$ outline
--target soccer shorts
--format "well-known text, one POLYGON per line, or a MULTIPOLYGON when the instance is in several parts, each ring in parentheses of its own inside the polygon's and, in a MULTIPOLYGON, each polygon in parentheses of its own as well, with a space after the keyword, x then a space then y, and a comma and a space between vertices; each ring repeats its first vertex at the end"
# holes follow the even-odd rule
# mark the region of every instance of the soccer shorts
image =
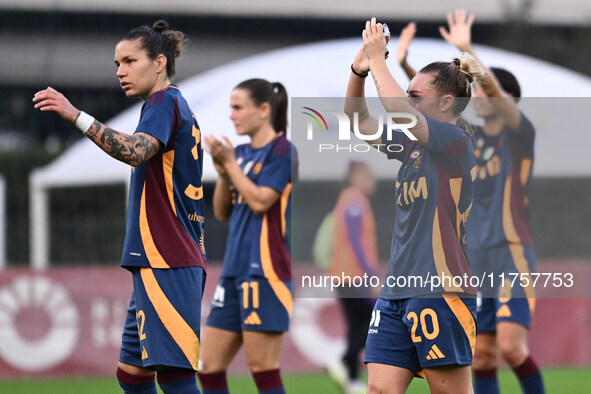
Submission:
POLYGON ((531 321, 531 315, 533 311, 535 303, 535 299, 519 298, 504 299, 494 298, 479 298, 477 307, 478 333, 492 333, 496 332, 496 326, 498 322, 507 321, 517 323, 529 329, 531 321))
POLYGON ((467 256, 474 276, 482 277, 484 275, 485 280, 479 289, 479 293, 485 298, 535 298, 535 290, 533 286, 523 287, 519 279, 520 274, 528 275, 528 273, 535 272, 536 266, 536 261, 535 254, 532 248, 518 244, 503 244, 491 248, 473 249, 467 249, 467 256), (493 281, 491 284, 491 277, 493 281))
POLYGON ((535 272, 535 254, 532 248, 518 244, 504 244, 495 247, 475 250, 468 250, 468 256, 474 275, 479 276, 492 274, 496 280, 493 289, 489 285, 480 289, 477 309, 478 327, 478 332, 487 333, 495 332, 497 323, 503 321, 509 321, 517 323, 529 328, 533 311, 535 307, 535 290, 532 286, 528 287, 522 287, 518 274, 535 272))
POLYGON ((203 267, 183 267, 179 268, 163 269, 141 268, 131 270, 133 277, 133 291, 127 314, 123 335, 119 361, 123 363, 139 367, 150 368, 158 366, 174 367, 197 370, 199 355, 200 337, 201 303, 205 279, 203 267))
POLYGON ((365 363, 376 363, 395 366, 408 369, 417 374, 426 368, 448 365, 471 365, 476 337, 476 324, 475 320, 476 298, 461 298, 455 295, 447 295, 439 298, 417 298, 398 300, 378 299, 373 310, 366 343, 365 363))
POLYGON ((284 332, 289 330, 289 318, 292 306, 291 281, 273 281, 265 278, 257 277, 244 278, 240 279, 236 278, 222 277, 215 291, 211 311, 206 321, 206 325, 234 332, 250 331, 271 332, 284 332))

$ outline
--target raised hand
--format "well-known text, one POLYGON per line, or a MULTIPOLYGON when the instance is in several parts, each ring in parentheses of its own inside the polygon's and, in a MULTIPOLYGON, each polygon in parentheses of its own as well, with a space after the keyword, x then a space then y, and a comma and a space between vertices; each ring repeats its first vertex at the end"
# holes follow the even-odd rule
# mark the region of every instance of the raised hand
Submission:
POLYGON ((368 73, 370 68, 369 65, 369 60, 365 53, 365 50, 363 45, 359 50, 355 56, 352 66, 355 71, 356 72, 362 75, 364 75, 368 73))
POLYGON ((366 26, 362 34, 364 45, 365 54, 370 62, 375 59, 383 59, 386 52, 387 41, 383 33, 383 25, 380 23, 376 23, 376 18, 372 16, 371 21, 366 21, 366 26))
POLYGON ((446 41, 460 50, 468 53, 471 49, 471 29, 474 19, 474 14, 467 15, 466 11, 462 9, 458 9, 453 13, 447 13, 447 17, 449 32, 442 26, 439 27, 440 34, 446 41))
POLYGON ((409 47, 416 33, 417 28, 415 22, 410 22, 407 26, 403 28, 399 36, 396 54, 396 59, 398 63, 402 65, 406 63, 409 47))

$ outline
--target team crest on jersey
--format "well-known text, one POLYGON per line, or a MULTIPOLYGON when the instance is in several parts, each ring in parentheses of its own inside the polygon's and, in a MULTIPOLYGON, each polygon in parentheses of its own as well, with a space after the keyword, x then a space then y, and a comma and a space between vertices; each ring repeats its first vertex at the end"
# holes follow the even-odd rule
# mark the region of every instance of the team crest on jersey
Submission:
POLYGON ((414 160, 413 165, 414 168, 417 169, 420 167, 421 159, 421 151, 419 150, 415 150, 410 154, 410 158, 414 160))
POLYGON ((483 138, 478 138, 477 140, 477 144, 476 144, 478 148, 480 148, 484 147, 485 141, 485 139, 483 138))
POLYGON ((254 161, 250 161, 246 163, 246 164, 243 168, 243 173, 246 175, 252 168, 254 163, 252 162, 254 161))
POLYGON ((253 168, 253 174, 255 175, 259 175, 261 171, 262 167, 262 162, 259 162, 255 164, 253 168))
POLYGON ((484 150, 482 154, 482 158, 486 161, 488 161, 494 155, 495 149, 495 148, 491 146, 485 149, 484 150))

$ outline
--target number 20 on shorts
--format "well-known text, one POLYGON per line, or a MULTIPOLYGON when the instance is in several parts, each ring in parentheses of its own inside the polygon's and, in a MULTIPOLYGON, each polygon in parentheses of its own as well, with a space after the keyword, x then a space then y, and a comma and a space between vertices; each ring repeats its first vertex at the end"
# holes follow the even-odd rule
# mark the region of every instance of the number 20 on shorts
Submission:
POLYGON ((419 333, 417 336, 417 329, 420 320, 421 330, 423 335, 427 340, 431 340, 435 339, 438 335, 440 330, 439 327, 437 314, 432 308, 426 308, 421 311, 419 315, 414 311, 409 312, 406 317, 410 321, 412 321, 411 336, 412 342, 422 342, 422 338, 419 333), (429 316, 431 321, 431 327, 428 327, 426 319, 427 316, 429 316))

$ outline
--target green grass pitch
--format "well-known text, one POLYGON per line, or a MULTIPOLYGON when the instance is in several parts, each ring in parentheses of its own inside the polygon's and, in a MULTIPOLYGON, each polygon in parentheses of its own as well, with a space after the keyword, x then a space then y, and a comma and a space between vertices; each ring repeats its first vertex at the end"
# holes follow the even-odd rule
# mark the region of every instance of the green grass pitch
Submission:
MULTIPOLYGON (((43 380, 20 380, 0 381, 0 393, 23 394, 37 393, 52 394, 72 394, 76 393, 97 394, 122 393, 114 377, 106 377, 104 378, 78 378, 43 380)), ((562 368, 544 368, 543 373, 547 393, 591 393, 591 368, 562 368)), ((292 394, 339 394, 334 384, 323 374, 305 374, 289 375, 285 374, 283 378, 287 393, 292 394)), ((235 394, 256 394, 255 386, 250 376, 236 376, 230 378, 230 393, 235 394)), ((520 393, 519 386, 516 379, 510 371, 502 370, 500 376, 501 392, 508 393, 520 393)), ((408 390, 408 394, 429 393, 427 382, 415 378, 408 390)))

